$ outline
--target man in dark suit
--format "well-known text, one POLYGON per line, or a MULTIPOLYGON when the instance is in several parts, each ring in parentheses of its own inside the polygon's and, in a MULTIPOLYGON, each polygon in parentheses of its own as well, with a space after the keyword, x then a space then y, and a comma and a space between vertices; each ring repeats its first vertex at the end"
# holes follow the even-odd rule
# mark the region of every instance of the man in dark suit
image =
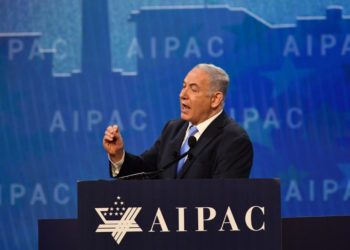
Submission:
POLYGON ((235 122, 227 116, 223 110, 225 97, 229 83, 229 77, 224 70, 211 64, 198 64, 185 77, 180 95, 180 101, 181 119, 170 121, 164 127, 161 135, 151 148, 139 156, 133 155, 124 151, 123 140, 117 126, 110 126, 106 129, 103 141, 103 145, 109 157, 110 163, 110 172, 112 177, 120 177, 140 172, 149 172, 156 171, 173 161, 181 154, 188 151, 188 143, 189 137, 193 136, 198 139, 189 156, 169 166, 158 174, 156 178, 248 178, 250 173, 253 160, 253 151, 252 144, 246 132, 235 122))

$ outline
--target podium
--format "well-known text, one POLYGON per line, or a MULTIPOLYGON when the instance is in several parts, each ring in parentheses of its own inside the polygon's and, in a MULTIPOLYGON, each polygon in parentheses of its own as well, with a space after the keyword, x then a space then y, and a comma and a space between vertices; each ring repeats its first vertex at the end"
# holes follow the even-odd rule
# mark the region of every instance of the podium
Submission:
POLYGON ((193 249, 240 249, 281 250, 280 188, 279 180, 265 179, 248 180, 244 179, 227 179, 221 180, 209 179, 207 180, 142 180, 84 181, 78 182, 78 218, 67 220, 39 220, 39 249, 160 249, 164 250, 193 249))

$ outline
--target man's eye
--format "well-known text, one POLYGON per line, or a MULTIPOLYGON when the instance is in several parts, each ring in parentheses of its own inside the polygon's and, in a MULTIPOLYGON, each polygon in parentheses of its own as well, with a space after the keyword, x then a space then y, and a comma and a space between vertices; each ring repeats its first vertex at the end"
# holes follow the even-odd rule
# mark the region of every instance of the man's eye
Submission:
POLYGON ((194 92, 198 92, 198 88, 194 86, 191 86, 191 90, 194 92))

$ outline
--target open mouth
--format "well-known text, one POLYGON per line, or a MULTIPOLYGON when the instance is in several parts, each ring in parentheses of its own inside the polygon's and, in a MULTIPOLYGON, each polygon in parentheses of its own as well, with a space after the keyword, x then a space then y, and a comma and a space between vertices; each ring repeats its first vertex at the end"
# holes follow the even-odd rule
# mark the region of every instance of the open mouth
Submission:
POLYGON ((187 105, 183 103, 181 103, 181 110, 182 112, 186 112, 190 110, 190 106, 187 105))

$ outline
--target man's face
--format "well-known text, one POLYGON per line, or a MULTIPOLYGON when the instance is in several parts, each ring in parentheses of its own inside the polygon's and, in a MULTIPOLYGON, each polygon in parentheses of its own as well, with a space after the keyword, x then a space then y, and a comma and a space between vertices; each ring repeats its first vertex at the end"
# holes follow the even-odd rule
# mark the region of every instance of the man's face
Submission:
POLYGON ((213 110, 211 106, 211 101, 209 75, 203 69, 195 68, 188 73, 184 80, 182 89, 179 96, 180 97, 181 119, 192 122, 195 126, 196 125, 204 121, 213 115, 213 110))

